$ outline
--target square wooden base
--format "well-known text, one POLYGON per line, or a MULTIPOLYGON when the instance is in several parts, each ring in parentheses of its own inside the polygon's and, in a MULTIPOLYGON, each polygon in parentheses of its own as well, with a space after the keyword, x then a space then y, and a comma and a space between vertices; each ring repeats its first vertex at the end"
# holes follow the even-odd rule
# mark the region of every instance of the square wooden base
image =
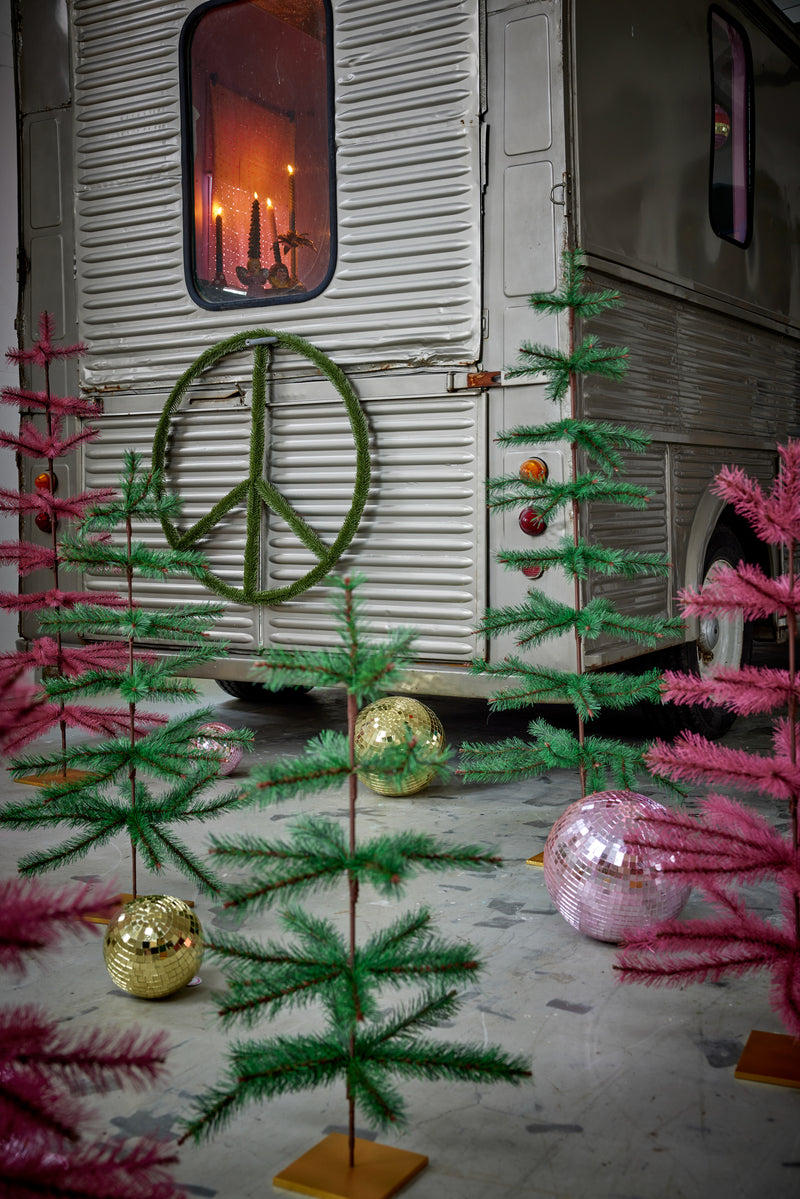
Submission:
POLYGON ((800 1041, 787 1034, 778 1034, 756 1030, 752 1030, 735 1070, 736 1078, 800 1088, 800 1041))
POLYGON ((539 867, 543 867, 544 863, 544 851, 542 851, 526 860, 526 864, 539 867))
POLYGON ((43 787, 65 782, 73 783, 80 782, 96 777, 90 772, 67 767, 66 772, 58 770, 35 775, 20 777, 16 781, 21 784, 43 787))
POLYGON ((428 1164, 427 1156, 361 1139, 355 1141, 355 1168, 349 1166, 348 1136, 340 1133, 331 1133, 322 1141, 273 1178, 273 1186, 323 1199, 388 1199, 400 1190, 428 1164))
MULTIPOLYGON (((121 893, 113 897, 113 901, 116 909, 132 901, 136 897, 131 893, 121 893)), ((82 918, 89 922, 101 924, 110 924, 109 917, 98 914, 89 913, 82 918)), ((183 901, 190 907, 194 907, 194 901, 190 900, 183 901)))
MULTIPOLYGON (((108 916, 92 913, 84 915, 83 919, 88 922, 100 924, 109 924, 110 920, 108 916)), ((132 900, 135 897, 130 893, 121 893, 115 896, 113 900, 115 907, 121 907, 132 900)))

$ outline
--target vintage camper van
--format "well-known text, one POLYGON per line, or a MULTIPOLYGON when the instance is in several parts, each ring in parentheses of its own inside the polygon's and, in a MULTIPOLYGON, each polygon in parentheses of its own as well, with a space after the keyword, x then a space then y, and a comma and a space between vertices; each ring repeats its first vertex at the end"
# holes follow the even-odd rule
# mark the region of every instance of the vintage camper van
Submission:
MULTIPOLYGON (((279 502, 263 504, 259 517, 256 590, 242 586, 249 529, 244 504, 232 504, 200 540, 216 578, 232 592, 217 630, 230 653, 204 668, 235 696, 254 693, 247 677, 259 645, 302 647, 330 644, 334 626, 319 566, 365 573, 367 610, 376 630, 413 624, 420 634, 407 688, 430 694, 481 695, 487 686, 466 669, 476 655, 502 656, 511 646, 485 643, 475 631, 485 605, 522 599, 531 581, 496 564, 496 549, 527 543, 516 514, 487 511, 483 480, 516 468, 521 457, 495 445, 498 430, 555 417, 540 383, 506 377, 522 339, 565 345, 566 329, 553 317, 534 317, 526 296, 557 286, 563 246, 582 247, 594 282, 618 289, 624 303, 592 325, 602 339, 630 347, 628 379, 586 383, 575 398, 581 412, 646 429, 652 447, 631 463, 631 477, 654 491, 646 515, 592 506, 588 533, 611 543, 663 551, 672 561, 672 578, 616 583, 615 601, 632 611, 673 613, 678 588, 700 582, 716 560, 761 552, 708 487, 721 464, 734 462, 767 481, 774 475, 776 441, 800 432, 800 44, 794 28, 768 0, 676 0, 668 5, 627 0, 280 0, 16 0, 21 158, 21 337, 29 337, 41 309, 54 312, 60 336, 89 346, 75 376, 54 382, 102 400, 101 437, 66 466, 66 487, 113 485, 123 448, 136 447, 148 461, 160 427, 169 486, 182 497, 188 529, 252 475, 253 363, 258 341, 269 340, 262 471, 279 502), (342 371, 367 424, 370 479, 366 502, 352 515, 358 462, 353 414, 322 361, 342 371), (207 357, 210 348, 233 339, 234 350, 207 357), (313 347, 317 359, 297 351, 296 336, 313 347)), ((705 670, 746 653, 746 632, 736 623, 687 627, 687 658, 705 670)), ((196 582, 142 583, 139 598, 164 607, 206 595, 196 582)), ((609 641, 590 648, 590 667, 621 661, 637 650, 609 641)), ((558 449, 533 447, 557 479, 570 468, 558 449)), ((569 600, 566 580, 551 570, 534 585, 569 600)), ((566 664, 569 646, 556 642, 536 650, 551 665, 566 664)), ((114 581, 88 575, 84 584, 100 593, 114 581)), ((539 536, 556 540, 565 530, 556 518, 539 536)), ((587 584, 587 596, 612 583, 587 584)))

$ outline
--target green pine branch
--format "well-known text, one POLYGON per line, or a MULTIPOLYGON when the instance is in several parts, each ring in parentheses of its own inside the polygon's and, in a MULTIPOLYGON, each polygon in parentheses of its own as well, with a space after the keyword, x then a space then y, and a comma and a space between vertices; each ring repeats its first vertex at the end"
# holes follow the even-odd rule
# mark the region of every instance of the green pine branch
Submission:
POLYGON ((603 422, 569 416, 559 420, 541 425, 520 425, 501 432, 496 439, 500 446, 527 448, 532 445, 566 441, 584 451, 606 473, 610 475, 623 470, 625 465, 622 450, 641 454, 649 447, 651 439, 640 430, 603 422))
POLYGON ((472 672, 500 679, 507 678, 519 680, 518 685, 494 694, 490 702, 493 711, 503 711, 549 703, 569 703, 584 720, 594 719, 603 709, 621 710, 643 701, 659 703, 661 697, 660 684, 662 672, 655 668, 638 675, 606 671, 578 673, 537 666, 511 655, 496 665, 477 660, 472 667, 472 672))
POLYGON ((592 374, 608 378, 619 379, 624 376, 628 352, 626 348, 601 346, 595 335, 589 335, 569 353, 564 353, 552 347, 527 341, 522 344, 519 351, 521 359, 518 365, 507 369, 506 374, 511 378, 545 374, 548 380, 545 390, 547 398, 558 404, 568 392, 571 378, 577 374, 592 374))
MULTIPOLYGON (((191 678, 176 676, 174 671, 196 664, 199 660, 195 649, 190 652, 173 654, 168 660, 150 662, 139 659, 130 668, 86 670, 78 676, 59 676, 44 680, 43 689, 50 699, 56 699, 79 695, 90 697, 117 691, 127 703, 150 700, 181 701, 196 697, 199 693, 191 678)), ((209 658, 215 656, 216 651, 210 647, 198 647, 208 651, 209 658)))
POLYGON ((76 604, 72 609, 44 609, 39 615, 40 625, 46 633, 74 633, 127 639, 140 644, 155 640, 203 641, 208 635, 208 628, 220 615, 221 605, 200 603, 196 604, 182 604, 163 611, 141 608, 113 608, 100 605, 76 604))
POLYGON ((516 571, 527 565, 559 566, 569 578, 587 579, 592 574, 632 578, 643 575, 669 577, 670 563, 663 555, 653 552, 625 550, 588 543, 581 539, 575 541, 565 536, 556 546, 544 546, 521 550, 500 549, 495 558, 510 570, 516 571))
POLYGON ((629 616, 618 612, 608 600, 599 596, 578 610, 540 592, 532 591, 523 603, 499 609, 487 609, 478 631, 490 636, 509 631, 516 631, 519 646, 534 640, 544 640, 575 631, 585 640, 594 640, 606 635, 614 635, 655 648, 661 640, 681 634, 683 623, 680 619, 649 616, 629 616))
POLYGON ((117 484, 117 491, 114 497, 105 500, 89 512, 88 518, 81 523, 81 530, 85 533, 110 532, 124 525, 127 519, 160 523, 163 518, 174 519, 180 515, 181 504, 179 497, 164 490, 159 472, 141 470, 142 455, 127 449, 123 454, 123 470, 117 484))
POLYGON ((596 475, 580 475, 574 480, 562 482, 552 480, 534 481, 523 479, 516 475, 508 475, 486 480, 489 507, 499 511, 518 508, 521 502, 531 504, 543 519, 576 501, 580 503, 599 502, 620 504, 637 509, 644 509, 653 493, 646 487, 596 475))
POLYGON ((212 1088, 194 1103, 195 1117, 185 1122, 184 1140, 189 1137, 199 1140, 222 1130, 237 1113, 249 1103, 274 1099, 284 1094, 332 1084, 346 1074, 349 1060, 347 1046, 334 1032, 272 1038, 268 1041, 234 1045, 230 1054, 230 1067, 222 1086, 212 1088))
POLYGON ((271 804, 341 785, 351 772, 348 742, 345 735, 331 730, 325 730, 308 742, 303 753, 299 756, 283 755, 252 770, 245 784, 244 793, 248 799, 254 799, 263 804, 271 804))
POLYGON ((585 257, 582 251, 577 248, 572 250, 567 250, 562 254, 563 275, 561 287, 557 290, 546 292, 535 292, 529 296, 529 305, 538 311, 555 314, 570 309, 588 319, 600 314, 609 308, 617 305, 620 301, 619 293, 611 289, 601 289, 589 290, 586 285, 585 257))
POLYGON ((391 835, 380 835, 359 845, 351 853, 342 828, 331 821, 311 817, 298 819, 291 828, 287 840, 268 842, 254 836, 212 839, 212 852, 230 867, 249 861, 256 871, 252 882, 232 886, 227 890, 226 907, 242 907, 257 911, 269 906, 288 889, 295 895, 306 891, 328 889, 344 876, 372 886, 382 895, 397 897, 403 883, 415 877, 420 870, 466 869, 499 864, 496 856, 472 845, 444 847, 429 835, 409 830, 391 835))
MULTIPOLYGON (((83 534, 64 538, 59 547, 60 556, 63 561, 74 566, 92 570, 96 573, 119 575, 132 568, 138 577, 161 578, 173 575, 186 574, 203 581, 208 572, 207 562, 204 555, 198 551, 153 548, 140 541, 134 541, 130 547, 94 540, 83 534)), ((218 611, 224 611, 221 604, 218 611)))
POLYGON ((279 689, 289 685, 312 686, 340 686, 354 696, 360 707, 396 684, 402 669, 412 659, 411 649, 417 633, 410 629, 399 629, 390 633, 379 643, 367 639, 368 627, 363 618, 364 605, 357 589, 365 583, 362 575, 355 574, 344 578, 331 577, 335 622, 341 638, 341 646, 330 649, 290 651, 279 647, 263 649, 255 669, 258 680, 271 689, 279 689))
POLYGON ((85 857, 88 852, 99 849, 120 832, 123 825, 122 821, 117 820, 107 826, 96 824, 88 831, 65 840, 60 845, 49 850, 33 851, 22 857, 18 863, 18 872, 24 877, 32 877, 44 872, 73 864, 85 857))
MULTIPOLYGON (((461 747, 462 767, 460 772, 467 781, 485 783, 509 782, 539 776, 557 769, 575 771, 584 768, 587 778, 587 787, 590 792, 612 788, 636 790, 638 777, 653 778, 645 760, 648 746, 633 746, 616 739, 586 736, 583 744, 571 730, 557 728, 542 720, 533 720, 528 729, 530 740, 511 738, 493 743, 466 743, 461 747)), ((667 788, 676 795, 681 791, 664 780, 654 779, 658 783, 667 783, 667 788)))

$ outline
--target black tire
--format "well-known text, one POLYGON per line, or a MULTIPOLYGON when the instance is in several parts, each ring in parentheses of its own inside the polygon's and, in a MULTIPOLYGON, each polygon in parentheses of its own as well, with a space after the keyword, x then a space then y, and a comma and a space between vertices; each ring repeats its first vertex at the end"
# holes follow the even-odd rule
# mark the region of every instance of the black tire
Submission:
POLYGON ((217 683, 225 693, 237 699, 254 703, 265 704, 276 702, 283 702, 306 694, 311 688, 299 687, 288 687, 277 690, 270 690, 260 683, 252 681, 240 680, 216 679, 217 683))
MULTIPOLYGON (((710 675, 721 667, 748 665, 750 661, 752 649, 752 626, 740 617, 722 621, 712 618, 701 618, 701 631, 698 639, 668 651, 667 665, 669 669, 701 675, 710 675)), ((664 708, 665 724, 673 726, 673 731, 687 729, 714 740, 720 737, 731 728, 735 721, 735 714, 725 707, 688 706, 667 704, 664 708)), ((737 565, 744 557, 741 544, 733 532, 725 526, 718 526, 709 542, 704 562, 703 583, 707 580, 721 564, 737 565)))

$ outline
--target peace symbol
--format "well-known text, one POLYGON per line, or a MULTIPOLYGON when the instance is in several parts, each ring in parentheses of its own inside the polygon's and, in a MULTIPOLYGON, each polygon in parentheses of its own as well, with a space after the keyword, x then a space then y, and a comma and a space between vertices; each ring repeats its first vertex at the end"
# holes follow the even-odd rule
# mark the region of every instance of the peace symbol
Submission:
POLYGON ((153 445, 152 463, 163 491, 163 474, 172 413, 177 410, 191 382, 226 355, 253 348, 252 407, 248 478, 235 486, 189 529, 182 532, 166 517, 161 520, 165 535, 172 548, 185 549, 197 544, 234 506, 246 505, 246 535, 242 589, 234 587, 209 571, 204 579, 210 590, 233 601, 254 604, 277 604, 313 586, 330 570, 354 537, 363 512, 370 484, 370 466, 367 423, 352 386, 343 371, 324 354, 298 335, 260 329, 237 334, 205 351, 178 380, 165 405, 156 430, 153 445), (336 388, 346 408, 356 448, 356 467, 352 503, 334 543, 327 545, 271 483, 263 477, 264 465, 267 372, 272 345, 280 345, 311 360, 336 388), (258 590, 259 555, 262 504, 281 517, 318 561, 303 577, 286 586, 265 590, 258 590))

